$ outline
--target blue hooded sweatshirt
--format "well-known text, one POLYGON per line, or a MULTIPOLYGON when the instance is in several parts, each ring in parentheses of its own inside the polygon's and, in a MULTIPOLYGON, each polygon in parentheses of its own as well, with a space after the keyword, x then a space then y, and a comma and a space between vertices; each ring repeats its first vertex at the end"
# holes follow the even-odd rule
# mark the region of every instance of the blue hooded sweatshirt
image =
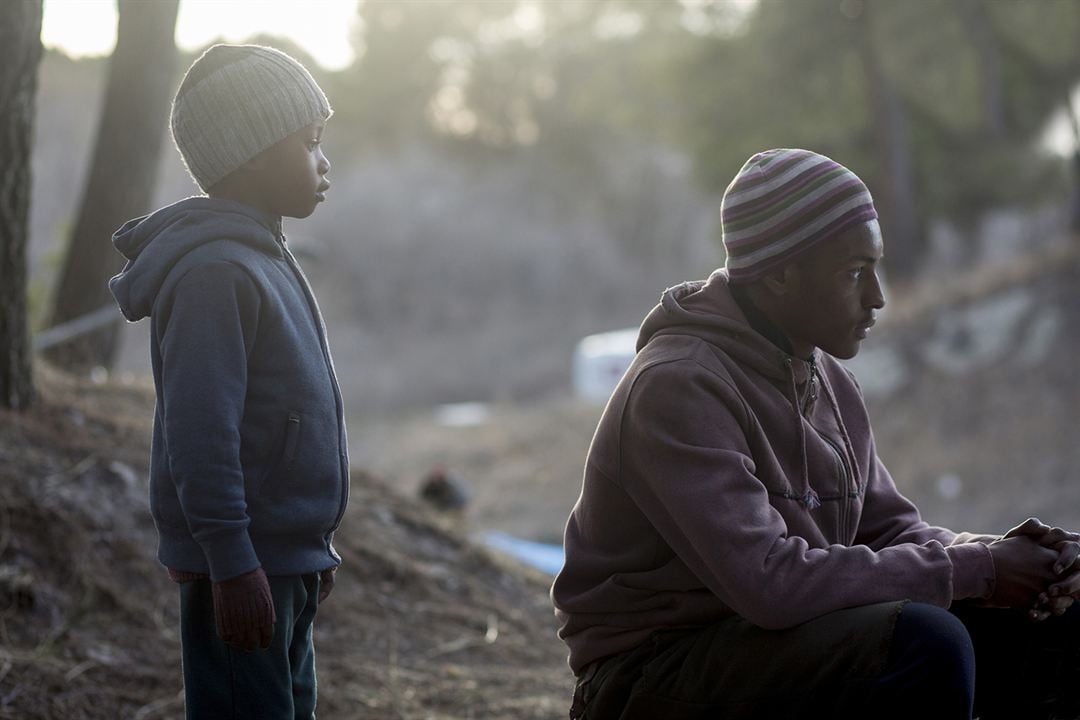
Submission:
POLYGON ((127 320, 151 319, 151 359, 157 399, 151 455, 150 506, 159 534, 159 560, 172 570, 209 574, 213 581, 225 580, 262 567, 270 576, 317 572, 341 563, 331 543, 347 503, 349 468, 342 402, 321 316, 309 284, 287 246, 280 220, 237 202, 195 196, 126 223, 113 236, 114 245, 128 260, 124 270, 108 283, 127 320))

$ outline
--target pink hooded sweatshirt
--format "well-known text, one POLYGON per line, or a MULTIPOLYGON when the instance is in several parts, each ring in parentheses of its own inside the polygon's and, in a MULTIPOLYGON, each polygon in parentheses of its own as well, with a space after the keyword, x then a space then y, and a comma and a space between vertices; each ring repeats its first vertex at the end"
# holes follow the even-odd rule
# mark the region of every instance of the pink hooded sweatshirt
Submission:
POLYGON ((876 454, 867 411, 855 378, 832 357, 816 350, 813 363, 789 356, 752 328, 732 296, 722 269, 705 282, 691 282, 669 289, 642 324, 636 357, 606 406, 589 450, 582 491, 565 529, 565 565, 551 589, 562 638, 570 648, 569 663, 575 674, 596 659, 633 648, 658 630, 701 627, 736 614, 766 629, 788 628, 841 608, 906 599, 947 607, 955 600, 992 595, 995 575, 986 536, 962 535, 923 522, 915 506, 901 495, 876 454))

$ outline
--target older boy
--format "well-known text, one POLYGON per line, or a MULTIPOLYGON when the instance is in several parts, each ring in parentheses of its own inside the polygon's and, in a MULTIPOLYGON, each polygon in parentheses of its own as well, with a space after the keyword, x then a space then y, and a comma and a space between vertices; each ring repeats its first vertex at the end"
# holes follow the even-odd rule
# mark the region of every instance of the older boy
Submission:
POLYGON ((1076 717, 1080 615, 1068 607, 1080 590, 1077 536, 1030 520, 1001 537, 958 534, 929 525, 899 492, 876 454, 867 413, 855 379, 833 358, 853 358, 885 303, 876 272, 884 250, 871 197, 858 176, 828 158, 805 150, 779 149, 752 156, 727 188, 721 209, 727 264, 708 279, 671 288, 642 324, 637 356, 605 409, 589 451, 582 492, 565 529, 566 564, 551 589, 571 667, 579 678, 571 717, 602 718, 971 718, 973 700, 984 718, 1076 717))
POLYGON ((180 587, 183 664, 187 718, 313 718, 316 698, 312 624, 318 605, 330 593, 340 559, 331 542, 346 505, 349 471, 342 403, 319 309, 281 230, 281 216, 307 218, 325 198, 329 165, 319 143, 331 109, 323 92, 300 62, 270 47, 216 44, 194 62, 181 83, 172 107, 171 132, 188 170, 207 196, 191 197, 125 224, 114 236, 115 246, 129 261, 109 286, 128 320, 151 317, 151 356, 157 398, 151 460, 151 509, 159 534, 159 558, 180 587))

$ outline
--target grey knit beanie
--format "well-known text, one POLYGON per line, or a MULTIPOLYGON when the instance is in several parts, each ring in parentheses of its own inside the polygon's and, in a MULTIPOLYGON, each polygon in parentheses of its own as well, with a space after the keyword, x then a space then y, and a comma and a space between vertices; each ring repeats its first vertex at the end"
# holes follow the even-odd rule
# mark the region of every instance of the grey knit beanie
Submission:
POLYGON ((260 153, 296 131, 316 121, 328 119, 332 110, 324 93, 301 63, 283 52, 266 46, 217 44, 207 49, 192 65, 184 76, 172 105, 171 128, 173 139, 189 172, 204 191, 260 153))

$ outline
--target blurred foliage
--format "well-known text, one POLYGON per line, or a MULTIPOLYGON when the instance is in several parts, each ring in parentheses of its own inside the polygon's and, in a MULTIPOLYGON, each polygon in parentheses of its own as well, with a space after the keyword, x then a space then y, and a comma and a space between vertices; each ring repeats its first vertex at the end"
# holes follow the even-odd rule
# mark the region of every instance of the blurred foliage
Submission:
POLYGON ((427 142, 455 155, 462 165, 503 163, 509 155, 528 158, 538 177, 560 178, 561 182, 543 189, 569 214, 584 201, 594 203, 599 214, 627 225, 617 233, 626 251, 644 259, 668 251, 669 239, 653 237, 640 216, 650 208, 625 208, 625 186, 648 182, 649 169, 613 171, 614 163, 629 165, 628 148, 649 148, 680 125, 673 120, 678 105, 675 94, 688 34, 680 22, 684 8, 677 2, 649 0, 569 0, 557 2, 446 0, 404 3, 393 0, 368 0, 361 4, 357 36, 358 63, 335 80, 339 84, 331 91, 336 111, 335 126, 349 127, 346 150, 364 152, 367 148, 412 147, 427 142))
POLYGON ((496 151, 543 145, 545 149, 572 161, 580 161, 603 149, 612 134, 660 133, 670 128, 675 108, 673 91, 687 33, 680 23, 683 7, 677 2, 649 0, 570 0, 542 3, 523 0, 431 0, 406 4, 390 0, 368 0, 360 6, 361 21, 356 40, 360 61, 339 80, 348 105, 337 102, 340 117, 359 130, 358 144, 408 143, 422 137, 496 151))
MULTIPOLYGON (((580 336, 636 324, 664 286, 706 274, 724 260, 715 243, 717 198, 747 156, 770 145, 805 145, 834 156, 868 179, 882 209, 914 226, 887 231, 890 282, 898 280, 897 256, 905 250, 940 278, 956 275, 956 263, 971 264, 1059 239, 1065 161, 1041 154, 1036 139, 1076 84, 1080 3, 1048 0, 887 0, 666 0, 364 0, 355 31, 356 63, 340 72, 322 69, 302 49, 280 37, 256 37, 300 58, 327 92, 336 111, 325 138, 333 169, 333 203, 289 232, 323 251, 323 263, 311 263, 344 365, 365 370, 341 373, 348 393, 366 408, 396 408, 462 400, 536 397, 565 383, 567 359, 580 336), (934 252, 919 252, 929 226, 934 228, 934 252)), ((106 60, 71 61, 51 52, 43 64, 35 149, 34 236, 46 244, 63 235, 79 189, 104 86, 106 60)), ((162 175, 160 201, 169 202, 195 189, 174 154, 162 175)), ((35 268, 52 275, 41 241, 32 257, 35 268)), ((174 87, 196 53, 180 62, 174 87)))
POLYGON ((580 166, 584 176, 614 148, 612 138, 660 141, 689 149, 705 186, 719 193, 750 154, 773 146, 805 146, 835 156, 869 179, 889 212, 910 215, 920 237, 928 220, 942 215, 963 222, 992 206, 1021 203, 1061 193, 1061 164, 1035 151, 1035 142, 1053 112, 1066 104, 1069 89, 1080 80, 1080 3, 1051 0, 820 0, 737 2, 730 0, 433 0, 403 3, 393 0, 363 1, 355 39, 359 61, 330 80, 339 121, 359 130, 345 139, 354 149, 428 141, 466 148, 469 159, 535 146, 551 161, 580 166))
POLYGON ((703 38, 685 84, 690 114, 687 133, 705 183, 720 191, 750 154, 767 146, 808 146, 841 159, 867 179, 887 211, 915 216, 911 243, 924 242, 926 221, 943 215, 962 223, 974 220, 987 208, 1044 199, 1061 191, 1061 164, 1037 152, 1036 142, 1052 112, 1066 104, 1069 90, 1080 78, 1080 4, 1056 1, 926 0, 911 3, 876 0, 803 0, 797 3, 760 0, 736 38, 703 38), (910 157, 910 175, 899 177, 887 158, 910 157), (887 108, 874 108, 882 92, 894 92, 895 104, 887 108), (906 183, 908 196, 888 202, 897 183, 906 183), (891 133, 882 126, 882 117, 904 125, 891 133))

